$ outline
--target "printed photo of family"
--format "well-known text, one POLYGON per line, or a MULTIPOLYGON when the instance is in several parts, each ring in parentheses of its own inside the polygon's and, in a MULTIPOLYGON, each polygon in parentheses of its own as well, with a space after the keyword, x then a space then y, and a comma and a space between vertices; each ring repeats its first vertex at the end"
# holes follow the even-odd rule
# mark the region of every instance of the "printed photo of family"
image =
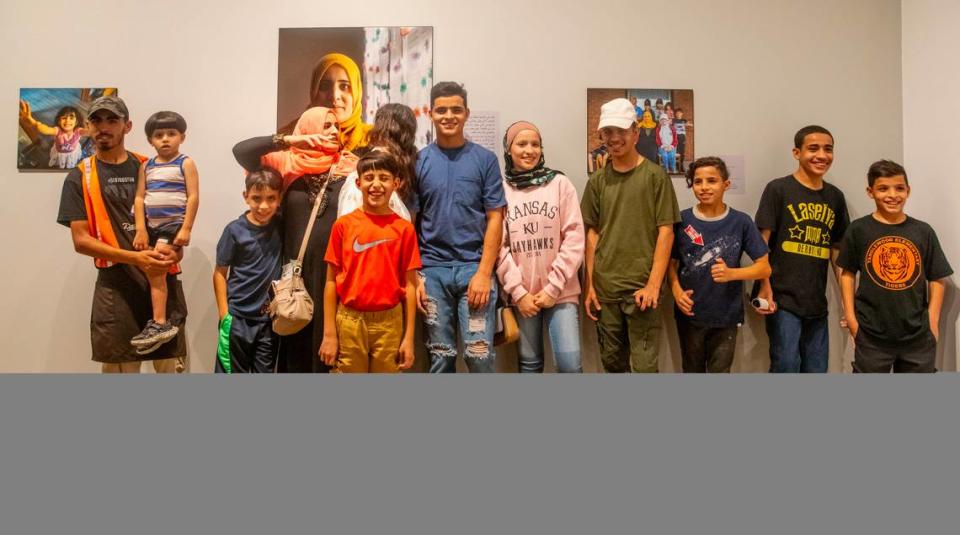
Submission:
POLYGON ((646 89, 588 89, 587 148, 588 172, 592 173, 606 163, 607 155, 606 148, 597 134, 597 126, 599 118, 599 104, 616 98, 627 98, 634 105, 639 136, 636 149, 645 158, 662 166, 672 176, 682 176, 686 168, 694 159, 694 99, 692 90, 646 89))
POLYGON ((72 169, 83 158, 94 152, 84 129, 85 115, 91 103, 98 97, 117 94, 117 88, 21 88, 19 98, 17 167, 21 170, 53 170, 72 169))

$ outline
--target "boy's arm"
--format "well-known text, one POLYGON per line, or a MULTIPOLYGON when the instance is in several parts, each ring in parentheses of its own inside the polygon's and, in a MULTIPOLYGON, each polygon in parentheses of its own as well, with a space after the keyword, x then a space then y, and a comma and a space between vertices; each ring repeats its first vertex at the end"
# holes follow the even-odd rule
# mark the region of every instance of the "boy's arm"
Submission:
POLYGON ((228 266, 216 266, 213 275, 213 283, 216 302, 218 310, 218 316, 221 322, 228 312, 227 287, 228 266))
POLYGON ((693 294, 693 290, 684 290, 681 285, 679 280, 678 271, 679 261, 675 259, 671 259, 668 268, 668 278, 677 307, 687 316, 693 316, 693 312, 692 308, 694 303, 691 297, 693 294))
POLYGON ((323 295, 323 303, 324 333, 321 345, 319 351, 319 356, 326 365, 330 366, 334 365, 337 359, 338 349, 338 337, 336 325, 336 315, 338 303, 336 291, 336 279, 335 279, 337 267, 328 263, 327 268, 327 272, 323 295))
POLYGON ((600 303, 597 297, 593 282, 595 260, 596 250, 599 238, 599 233, 593 226, 587 226, 586 238, 584 254, 585 280, 586 294, 584 300, 584 304, 587 316, 595 322, 599 319, 594 315, 593 310, 599 311, 601 307, 600 303))
POLYGON ((57 129, 41 122, 33 116, 30 105, 25 100, 20 100, 20 122, 35 129, 41 134, 49 136, 55 136, 57 133, 57 129))
POLYGON ((669 261, 674 238, 673 223, 658 226, 658 235, 655 246, 653 263, 650 274, 645 285, 634 293, 636 303, 642 311, 648 308, 657 308, 661 286, 664 279, 669 261))
MULTIPOLYGON (((837 261, 840 251, 840 244, 838 243, 831 248, 830 256, 831 270, 834 274, 838 287, 840 286, 842 275, 845 271, 838 265, 837 261)), ((849 324, 845 312, 845 304, 842 298, 841 300, 841 305, 842 305, 840 326, 843 328, 847 328, 849 324)))
POLYGON ((164 273, 175 263, 174 256, 168 256, 151 249, 139 251, 130 251, 105 244, 91 235, 88 222, 84 220, 78 220, 70 222, 71 235, 75 251, 81 254, 95 258, 101 258, 111 262, 129 264, 137 267, 146 272, 164 273))
POLYGON ((401 370, 405 370, 409 369, 413 366, 415 357, 414 342, 414 337, 416 321, 417 303, 417 297, 416 292, 419 281, 417 270, 410 270, 406 272, 406 279, 404 305, 404 329, 398 355, 400 359, 398 366, 401 370))
POLYGON ((193 225, 197 214, 199 202, 199 180, 198 171, 195 163, 192 158, 186 158, 183 163, 183 168, 186 186, 187 202, 186 211, 182 227, 175 238, 173 244, 180 247, 189 245, 193 225))
POLYGON ((945 293, 945 279, 940 279, 929 282, 929 299, 928 312, 931 331, 936 341, 939 342, 939 323, 941 311, 945 293))
MULTIPOLYGON (((768 308, 762 309, 755 308, 753 309, 762 315, 766 315, 773 314, 776 310, 777 307, 775 302, 771 283, 769 276, 759 279, 760 283, 760 289, 757 294, 757 297, 766 300, 768 303, 768 308)), ((765 228, 760 230, 760 233, 764 241, 769 245, 769 241, 773 230, 765 228)))
POLYGON ((483 251, 477 272, 470 280, 467 295, 470 308, 479 309, 486 307, 488 303, 492 282, 493 272, 500 248, 503 229, 503 208, 497 208, 486 212, 487 222, 483 245, 483 251))
POLYGON ((138 251, 148 248, 148 235, 146 227, 144 198, 145 200, 145 166, 141 165, 138 170, 136 194, 134 204, 135 228, 136 230, 133 242, 133 248, 138 251))
POLYGON ((711 268, 711 274, 715 282, 722 283, 739 280, 743 281, 763 279, 769 277, 772 271, 769 262, 769 255, 767 253, 761 257, 756 259, 752 265, 738 268, 731 268, 726 265, 722 257, 718 257, 715 264, 711 268))
POLYGON ((840 281, 840 285, 843 309, 842 313, 845 319, 846 325, 851 335, 855 338, 859 329, 859 325, 855 313, 856 273, 848 271, 841 270, 840 281))

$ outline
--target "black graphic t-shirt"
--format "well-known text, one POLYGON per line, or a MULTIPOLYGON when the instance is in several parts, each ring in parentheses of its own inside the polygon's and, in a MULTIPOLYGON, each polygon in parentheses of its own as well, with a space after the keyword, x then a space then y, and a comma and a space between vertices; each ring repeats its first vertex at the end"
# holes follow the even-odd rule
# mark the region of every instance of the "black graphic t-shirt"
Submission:
POLYGON ((884 224, 869 215, 852 222, 841 246, 838 264, 844 270, 860 274, 855 299, 856 316, 860 327, 871 339, 888 342, 899 347, 907 347, 924 341, 929 329, 927 282, 950 276, 953 272, 942 250, 936 234, 928 224, 910 217, 898 225, 884 224))
MULTIPOLYGON (((122 249, 133 250, 132 243, 136 231, 133 207, 136 194, 136 184, 140 162, 133 154, 128 153, 128 158, 122 163, 114 165, 97 160, 97 173, 104 203, 119 245, 122 249)), ((80 169, 76 168, 69 172, 63 183, 57 222, 69 228, 71 222, 87 220, 87 215, 84 203, 80 169)))
POLYGON ((771 229, 770 245, 771 281, 774 299, 778 306, 802 318, 820 317, 827 314, 826 283, 832 245, 840 243, 850 222, 843 193, 837 187, 825 182, 821 190, 813 190, 804 186, 792 174, 769 182, 763 192, 755 220, 759 229, 771 229))
POLYGON ((694 304, 692 317, 684 316, 678 309, 674 310, 678 318, 682 316, 692 323, 704 327, 729 327, 743 323, 743 281, 734 281, 723 283, 714 282, 710 272, 719 257, 731 268, 740 268, 741 257, 745 252, 753 261, 768 253, 768 248, 750 217, 746 214, 730 208, 719 218, 705 219, 691 208, 681 211, 682 221, 675 226, 675 238, 672 256, 678 260, 678 275, 681 287, 685 290, 693 290, 692 297, 694 304))

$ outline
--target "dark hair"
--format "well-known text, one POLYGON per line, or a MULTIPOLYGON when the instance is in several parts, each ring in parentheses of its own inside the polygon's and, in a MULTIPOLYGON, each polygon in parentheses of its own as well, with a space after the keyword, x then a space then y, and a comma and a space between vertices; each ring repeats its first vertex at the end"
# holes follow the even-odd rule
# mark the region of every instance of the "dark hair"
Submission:
POLYGON ((460 83, 446 81, 448 82, 439 82, 432 87, 430 96, 431 108, 433 108, 434 103, 437 98, 446 97, 458 96, 462 97, 465 108, 467 105, 467 93, 464 87, 460 83))
POLYGON ((676 111, 672 103, 673 102, 666 102, 665 105, 665 109, 670 109, 676 111))
POLYGON ((283 185, 283 178, 279 171, 271 167, 265 166, 249 173, 245 180, 245 191, 269 189, 278 191, 282 191, 283 185))
POLYGON ((648 98, 644 100, 644 106, 648 106, 651 105, 651 100, 648 98))
POLYGON ((875 182, 878 178, 886 178, 903 175, 905 183, 909 184, 906 171, 903 166, 891 160, 884 159, 877 161, 870 165, 867 175, 868 186, 872 188, 875 182))
POLYGON ((686 171, 686 182, 689 188, 692 188, 694 181, 695 173, 697 169, 705 167, 715 167, 724 180, 729 180, 729 172, 726 163, 721 158, 713 156, 709 156, 707 157, 702 157, 695 160, 686 171))
POLYGON ((400 170, 398 176, 401 180, 397 190, 400 197, 406 201, 416 190, 416 174, 415 169, 417 154, 415 139, 417 127, 416 118, 412 110, 407 106, 397 103, 388 103, 377 110, 375 117, 373 128, 368 135, 368 147, 384 147, 399 160, 400 170))
POLYGON ((794 139, 794 147, 801 150, 806 136, 813 134, 824 134, 829 135, 832 141, 834 140, 832 133, 822 126, 816 125, 807 125, 796 132, 794 139))
POLYGON ((70 113, 74 113, 76 120, 76 124, 78 127, 82 125, 84 121, 84 117, 80 111, 76 107, 68 105, 60 108, 56 114, 54 121, 54 126, 59 128, 59 122, 62 117, 70 113))
POLYGON ((377 170, 389 172, 402 181, 400 160, 394 154, 382 148, 377 148, 368 152, 359 159, 357 166, 357 174, 360 176, 369 171, 377 170))
POLYGON ((174 129, 182 134, 186 132, 187 127, 185 119, 178 113, 171 111, 159 111, 150 116, 145 123, 145 132, 148 138, 152 137, 155 130, 169 128, 174 129))
POLYGON ((656 101, 657 104, 663 104, 663 99, 661 98, 657 98, 656 101))
POLYGON ((679 107, 675 107, 677 108, 674 108, 675 113, 683 112, 684 111, 683 108, 679 107))

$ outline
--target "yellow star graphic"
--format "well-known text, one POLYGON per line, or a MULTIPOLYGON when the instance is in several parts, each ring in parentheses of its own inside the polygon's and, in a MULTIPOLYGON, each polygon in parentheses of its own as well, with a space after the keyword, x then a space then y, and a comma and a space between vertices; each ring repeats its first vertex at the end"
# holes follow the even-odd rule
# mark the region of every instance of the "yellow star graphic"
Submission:
POLYGON ((792 239, 799 240, 803 240, 804 232, 799 225, 795 225, 795 226, 788 229, 790 233, 792 239))
POLYGON ((829 246, 831 243, 830 237, 830 233, 826 230, 823 234, 822 241, 822 245, 829 246))

